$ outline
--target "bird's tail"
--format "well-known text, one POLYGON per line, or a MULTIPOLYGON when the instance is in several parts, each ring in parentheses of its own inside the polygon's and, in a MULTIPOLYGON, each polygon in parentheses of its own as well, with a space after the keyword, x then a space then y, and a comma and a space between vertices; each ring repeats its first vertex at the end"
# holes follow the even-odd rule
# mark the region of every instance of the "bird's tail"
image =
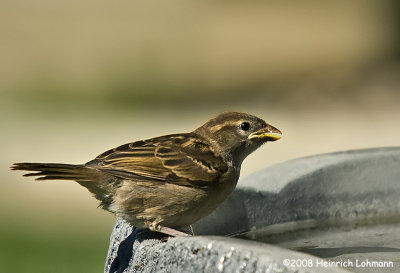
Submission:
POLYGON ((31 171, 23 176, 37 176, 36 180, 74 180, 87 182, 92 181, 94 175, 89 175, 94 171, 83 165, 64 164, 56 163, 14 163, 11 167, 12 170, 18 170, 31 171))

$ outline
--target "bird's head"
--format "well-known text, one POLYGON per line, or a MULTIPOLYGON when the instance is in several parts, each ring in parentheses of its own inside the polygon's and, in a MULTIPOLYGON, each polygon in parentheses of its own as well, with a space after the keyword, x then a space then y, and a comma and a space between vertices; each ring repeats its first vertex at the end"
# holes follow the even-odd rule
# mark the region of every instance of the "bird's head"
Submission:
POLYGON ((269 141, 275 141, 281 138, 282 132, 274 127, 268 124, 263 120, 255 116, 244 113, 234 112, 226 112, 215 117, 207 122, 202 126, 195 130, 195 132, 209 140, 213 146, 217 146, 220 153, 224 156, 231 157, 235 163, 240 165, 243 160, 251 153, 265 143, 269 141))

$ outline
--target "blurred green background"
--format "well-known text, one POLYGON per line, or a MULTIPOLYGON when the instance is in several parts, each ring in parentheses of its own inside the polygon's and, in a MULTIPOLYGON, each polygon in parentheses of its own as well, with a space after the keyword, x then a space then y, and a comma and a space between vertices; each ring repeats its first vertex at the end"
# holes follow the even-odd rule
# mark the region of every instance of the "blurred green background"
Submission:
POLYGON ((3 0, 0 4, 0 72, 1 171, 0 212, 0 267, 3 272, 99 272, 103 270, 109 236, 115 217, 97 208, 97 201, 83 188, 73 182, 59 181, 36 182, 8 169, 13 162, 50 162, 83 163, 112 147, 135 140, 171 133, 191 131, 212 116, 228 109, 256 114, 283 131, 283 140, 266 145, 246 159, 242 169, 242 176, 263 167, 297 157, 340 150, 399 145, 400 91, 400 10, 398 1, 257 1, 163 1, 121 2, 99 1, 19 1, 3 0))

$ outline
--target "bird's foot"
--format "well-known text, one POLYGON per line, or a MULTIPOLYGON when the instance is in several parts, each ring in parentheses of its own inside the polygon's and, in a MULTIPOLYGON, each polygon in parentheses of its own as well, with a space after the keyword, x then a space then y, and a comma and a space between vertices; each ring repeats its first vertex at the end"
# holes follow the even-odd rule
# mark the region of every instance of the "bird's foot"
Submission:
POLYGON ((160 242, 164 243, 168 241, 170 239, 175 237, 169 236, 164 236, 166 237, 162 237, 160 240, 160 242))

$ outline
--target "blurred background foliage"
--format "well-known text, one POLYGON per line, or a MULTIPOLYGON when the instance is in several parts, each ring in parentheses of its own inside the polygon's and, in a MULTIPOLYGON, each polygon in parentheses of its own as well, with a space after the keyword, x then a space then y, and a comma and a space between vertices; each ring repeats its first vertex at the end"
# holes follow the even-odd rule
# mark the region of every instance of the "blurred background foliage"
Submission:
POLYGON ((185 0, 128 2, 90 1, 19 1, 3 0, 0 5, 0 96, 2 139, 0 210, 0 266, 6 272, 98 272, 102 270, 110 233, 114 220, 113 216, 96 208, 97 203, 81 186, 68 182, 35 182, 7 169, 14 162, 35 161, 79 163, 88 161, 105 150, 130 141, 170 133, 190 131, 215 114, 229 110, 243 111, 259 115, 283 131, 284 139, 261 149, 247 159, 242 170, 243 175, 260 168, 296 157, 332 151, 399 144, 400 91, 400 5, 395 0, 315 1, 195 1, 185 0))

